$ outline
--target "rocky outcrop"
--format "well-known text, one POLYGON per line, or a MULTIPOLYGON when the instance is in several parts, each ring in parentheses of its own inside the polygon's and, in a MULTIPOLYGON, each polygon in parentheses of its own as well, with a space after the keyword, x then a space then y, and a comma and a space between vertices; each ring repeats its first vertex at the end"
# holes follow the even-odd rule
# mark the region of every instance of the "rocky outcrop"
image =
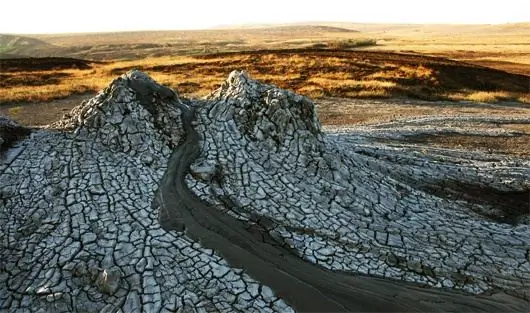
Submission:
POLYGON ((8 311, 41 312, 284 312, 331 309, 335 311, 448 311, 522 311, 528 304, 530 228, 519 220, 498 220, 505 210, 488 201, 475 201, 450 188, 447 182, 478 186, 494 192, 527 192, 530 161, 431 148, 418 151, 408 146, 389 145, 372 139, 382 132, 353 129, 347 132, 323 133, 312 102, 305 97, 252 80, 244 72, 233 72, 221 88, 203 100, 187 100, 137 70, 118 78, 94 98, 75 108, 67 118, 16 142, 1 156, 0 173, 0 236, 0 282, 0 309, 8 311))

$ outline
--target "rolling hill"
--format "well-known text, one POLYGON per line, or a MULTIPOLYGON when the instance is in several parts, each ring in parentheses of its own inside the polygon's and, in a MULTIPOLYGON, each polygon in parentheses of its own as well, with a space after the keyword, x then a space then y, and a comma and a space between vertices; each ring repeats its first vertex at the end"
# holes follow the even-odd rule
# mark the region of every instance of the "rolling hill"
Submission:
POLYGON ((45 53, 55 48, 53 45, 46 42, 42 40, 36 38, 25 36, 4 34, 0 34, 0 58, 10 58, 14 57, 35 56, 40 53, 45 53))

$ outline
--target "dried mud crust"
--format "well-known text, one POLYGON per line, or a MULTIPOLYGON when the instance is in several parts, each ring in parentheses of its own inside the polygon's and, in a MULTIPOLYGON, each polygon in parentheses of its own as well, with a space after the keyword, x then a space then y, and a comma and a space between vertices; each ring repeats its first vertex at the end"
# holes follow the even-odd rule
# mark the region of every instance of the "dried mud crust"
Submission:
POLYGON ((395 130, 415 131, 397 124, 323 133, 311 99, 251 79, 243 72, 233 72, 221 87, 204 100, 188 100, 159 85, 142 72, 133 71, 117 79, 95 97, 75 108, 68 118, 39 131, 7 151, 0 164, 0 260, 0 309, 8 311, 51 312, 237 312, 350 311, 524 311, 528 306, 530 230, 523 220, 510 224, 487 220, 472 209, 494 210, 489 205, 424 192, 420 186, 450 179, 508 192, 518 192, 527 189, 529 160, 448 149, 431 148, 420 152, 416 146, 383 144, 375 139, 403 135, 395 130))
MULTIPOLYGON (((423 184, 434 184, 453 177, 457 181, 477 182, 478 185, 524 193, 528 188, 528 172, 515 161, 508 166, 514 167, 511 174, 505 173, 492 180, 492 169, 510 159, 501 155, 484 163, 489 157, 469 153, 469 164, 462 163, 466 151, 445 150, 446 156, 433 149, 420 156, 405 145, 400 149, 383 149, 385 146, 370 141, 373 138, 421 132, 424 130, 404 129, 402 133, 399 122, 386 128, 384 124, 357 130, 353 128, 341 133, 326 133, 324 138, 317 120, 312 127, 297 122, 301 120, 311 124, 313 115, 303 117, 304 100, 290 93, 277 93, 242 76, 235 79, 211 95, 212 105, 205 107, 199 116, 199 130, 205 129, 201 159, 191 170, 194 178, 201 177, 202 182, 189 181, 195 193, 202 194, 205 200, 223 203, 228 196, 239 200, 237 207, 244 207, 232 212, 241 218, 250 218, 254 211, 295 233, 282 233, 286 242, 304 252, 300 252, 303 258, 337 271, 346 269, 359 273, 402 279, 442 286, 448 284, 470 291, 481 284, 475 275, 459 276, 469 265, 464 265, 453 278, 446 278, 439 270, 431 270, 442 265, 444 262, 431 268, 425 254, 418 271, 423 277, 414 278, 414 259, 383 253, 382 262, 373 255, 374 251, 387 250, 379 245, 385 246, 392 235, 379 234, 380 230, 373 223, 380 218, 404 239, 401 231, 419 233, 426 231, 421 222, 413 228, 405 222, 400 227, 400 215, 417 215, 450 228, 456 227, 460 229, 473 227, 469 225, 456 226, 448 216, 462 210, 461 204, 469 215, 484 221, 484 218, 470 210, 475 204, 462 198, 441 197, 429 192, 424 194, 423 184), (373 258, 373 266, 358 265, 359 258, 348 259, 341 250, 339 258, 327 249, 337 237, 347 241, 348 236, 365 227, 372 236, 360 240, 357 236, 351 238, 353 251, 367 250, 373 258), (322 234, 314 229, 340 229, 339 222, 331 222, 342 206, 352 216, 346 219, 355 225, 349 232, 322 234), (514 175, 511 186, 502 182, 502 175, 514 175), (326 245, 326 252, 318 253, 319 244, 326 245), (246 103, 259 103, 259 106, 245 106, 246 103), (374 197, 366 196, 371 189, 374 197), (273 125, 283 125, 280 131, 273 125), (318 238, 313 242, 310 234, 318 238), (372 244, 380 248, 369 248, 372 244)), ((435 255, 447 244, 423 237, 417 249, 426 249, 435 255), (427 239, 433 250, 426 248, 424 241, 427 239)), ((468 233, 470 242, 477 240, 477 246, 486 238, 472 240, 474 231, 468 233)), ((478 205, 482 210, 494 210, 488 205, 478 205)), ((443 123, 443 118, 434 118, 434 124, 443 123)), ((464 254, 450 257, 469 259, 463 256, 469 252, 461 251, 464 254)), ((426 131, 437 131, 436 127, 426 131)), ((522 248, 520 258, 525 252, 522 248)), ((409 250, 413 245, 407 244, 409 250)))
MULTIPOLYGON (((530 110, 524 107, 514 108, 506 112, 484 111, 485 115, 471 114, 456 116, 449 111, 447 115, 431 116, 412 116, 376 123, 361 125, 328 126, 327 130, 334 131, 355 133, 365 139, 391 146, 414 148, 426 155, 433 153, 451 153, 451 151, 469 152, 470 156, 474 154, 481 155, 484 160, 512 159, 515 155, 527 160, 530 144, 530 110)), ((527 220, 530 212, 530 171, 525 175, 521 176, 522 188, 514 191, 492 188, 486 184, 481 184, 476 181, 463 181, 453 176, 420 182, 416 179, 411 178, 407 180, 421 190, 441 197, 457 200, 462 199, 479 205, 470 207, 478 213, 489 219, 504 223, 516 223, 527 220), (492 208, 484 211, 481 205, 487 205, 492 208)), ((503 105, 496 106, 492 105, 492 110, 503 109, 503 105)), ((376 158, 388 158, 383 155, 376 155, 366 154, 376 158)), ((524 167, 525 162, 519 163, 515 160, 514 165, 524 167)), ((421 101, 415 104, 422 106, 421 101)), ((415 100, 408 103, 414 104, 415 100)), ((440 109, 444 105, 439 104, 440 109)))

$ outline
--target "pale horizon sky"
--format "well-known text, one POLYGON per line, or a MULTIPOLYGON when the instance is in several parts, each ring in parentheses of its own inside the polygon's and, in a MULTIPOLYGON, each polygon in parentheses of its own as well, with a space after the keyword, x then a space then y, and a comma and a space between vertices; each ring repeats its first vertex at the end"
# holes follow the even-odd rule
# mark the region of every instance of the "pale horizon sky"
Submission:
POLYGON ((338 0, 300 1, 278 0, 252 1, 234 0, 211 1, 203 0, 179 1, 149 0, 145 1, 101 0, 90 0, 81 5, 77 1, 45 0, 3 0, 1 6, 0 33, 36 34, 41 33, 103 32, 114 31, 204 29, 224 25, 296 23, 301 22, 342 22, 375 23, 444 24, 496 24, 530 22, 530 0, 506 0, 502 1, 458 0, 431 1, 409 0, 378 0, 356 1, 338 0))

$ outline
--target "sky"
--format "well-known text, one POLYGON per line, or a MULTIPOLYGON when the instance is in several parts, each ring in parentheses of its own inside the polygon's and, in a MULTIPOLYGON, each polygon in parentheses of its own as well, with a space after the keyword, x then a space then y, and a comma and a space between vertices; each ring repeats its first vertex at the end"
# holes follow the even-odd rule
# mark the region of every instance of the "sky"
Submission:
POLYGON ((299 0, 266 0, 262 1, 242 0, 183 0, 144 0, 140 1, 106 0, 69 1, 53 0, 1 0, 0 33, 18 33, 23 34, 89 32, 139 30, 160 30, 205 29, 223 25, 287 23, 328 21, 333 22, 385 23, 406 23, 495 24, 525 22, 530 22, 530 0, 505 0, 499 1, 477 0, 365 0, 361 1, 349 0, 299 0))

